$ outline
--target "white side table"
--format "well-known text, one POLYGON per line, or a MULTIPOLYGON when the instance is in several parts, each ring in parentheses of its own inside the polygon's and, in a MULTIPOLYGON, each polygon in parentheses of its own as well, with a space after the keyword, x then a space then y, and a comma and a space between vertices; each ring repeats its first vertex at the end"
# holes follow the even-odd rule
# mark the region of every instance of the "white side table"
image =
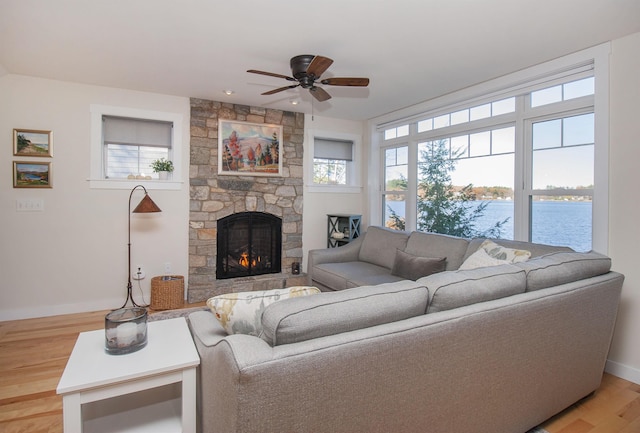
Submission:
POLYGON ((177 318, 147 323, 148 342, 146 347, 136 352, 123 355, 110 355, 105 352, 105 331, 101 330, 80 333, 57 388, 57 393, 63 395, 63 409, 64 431, 68 433, 93 432, 142 432, 165 433, 173 432, 196 433, 196 369, 200 360, 185 319, 177 318))

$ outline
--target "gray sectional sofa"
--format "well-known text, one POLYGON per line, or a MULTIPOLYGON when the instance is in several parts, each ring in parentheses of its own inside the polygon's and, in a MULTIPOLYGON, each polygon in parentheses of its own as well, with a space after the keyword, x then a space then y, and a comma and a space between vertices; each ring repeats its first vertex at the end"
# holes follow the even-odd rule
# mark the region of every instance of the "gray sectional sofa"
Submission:
POLYGON ((370 433, 377 432, 464 433, 524 433, 599 388, 615 321, 624 276, 610 270, 611 262, 606 256, 526 243, 506 243, 532 252, 529 261, 457 271, 483 241, 424 234, 389 233, 384 229, 370 227, 358 242, 328 252, 314 251, 309 255, 309 271, 314 284, 322 285, 327 292, 275 302, 262 311, 260 336, 227 334, 210 311, 193 312, 188 319, 200 358, 198 408, 203 433, 258 432, 370 433), (413 257, 444 258, 445 271, 412 280, 396 276, 398 250, 413 257), (328 261, 329 254, 344 261, 328 261), (377 245, 376 250, 366 251, 368 245, 377 245), (389 234, 399 237, 390 243, 389 234))
MULTIPOLYGON (((413 232, 409 233, 371 226, 363 235, 352 242, 340 248, 311 250, 308 256, 307 274, 311 285, 315 286, 324 291, 332 291, 367 285, 372 285, 403 280, 403 276, 393 275, 398 250, 414 256, 446 258, 446 271, 457 270, 466 259, 478 249, 484 239, 465 239, 433 233, 413 232)), ((494 240, 494 242, 509 248, 527 249, 534 258, 548 253, 573 250, 569 248, 509 240, 494 240)))

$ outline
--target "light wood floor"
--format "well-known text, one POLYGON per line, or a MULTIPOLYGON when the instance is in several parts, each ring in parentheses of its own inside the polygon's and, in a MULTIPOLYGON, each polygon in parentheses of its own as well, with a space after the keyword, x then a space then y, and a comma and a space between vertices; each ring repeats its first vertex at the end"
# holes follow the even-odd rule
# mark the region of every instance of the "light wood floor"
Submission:
MULTIPOLYGON (((14 321, 0 322, 0 433, 62 433, 62 400, 55 390, 79 332, 103 328, 105 311, 14 321)), ((605 373, 600 388, 590 397, 578 403, 541 425, 551 433, 640 433, 640 386, 605 373)))

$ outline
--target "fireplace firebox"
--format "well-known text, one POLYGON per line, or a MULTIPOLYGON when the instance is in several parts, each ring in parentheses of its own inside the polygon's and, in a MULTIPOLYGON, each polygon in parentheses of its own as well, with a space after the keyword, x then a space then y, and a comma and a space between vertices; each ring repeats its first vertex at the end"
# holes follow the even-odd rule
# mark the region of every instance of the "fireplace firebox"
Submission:
POLYGON ((270 214, 259 212, 243 212, 230 215, 217 221, 217 255, 216 278, 223 279, 276 273, 281 272, 282 232, 282 219, 270 214))

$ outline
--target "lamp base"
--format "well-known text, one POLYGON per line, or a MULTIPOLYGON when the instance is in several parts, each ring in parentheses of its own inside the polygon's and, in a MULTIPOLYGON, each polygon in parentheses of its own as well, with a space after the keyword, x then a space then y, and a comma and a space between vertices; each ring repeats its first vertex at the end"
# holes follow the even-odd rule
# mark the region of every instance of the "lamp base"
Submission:
POLYGON ((132 284, 129 278, 127 289, 127 299, 126 297, 124 304, 119 308, 123 309, 126 308, 128 302, 131 301, 131 303, 134 307, 138 307, 143 308, 149 307, 149 305, 140 305, 135 302, 133 298, 133 295, 132 284))

